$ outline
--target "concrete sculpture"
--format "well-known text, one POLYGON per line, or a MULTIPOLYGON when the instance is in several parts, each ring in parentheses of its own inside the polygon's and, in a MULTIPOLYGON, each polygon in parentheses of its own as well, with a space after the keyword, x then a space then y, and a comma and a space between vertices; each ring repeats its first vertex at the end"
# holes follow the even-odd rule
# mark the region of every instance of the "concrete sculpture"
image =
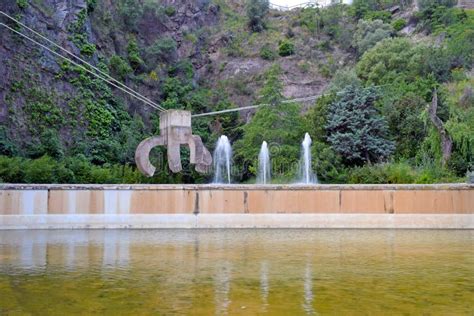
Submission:
POLYGON ((212 156, 205 146, 204 146, 200 137, 196 135, 192 135, 191 122, 191 114, 189 111, 177 110, 170 110, 160 113, 160 136, 153 136, 142 141, 138 146, 135 153, 135 159, 138 169, 145 175, 150 177, 154 174, 156 169, 151 163, 149 157, 151 149, 157 146, 167 146, 167 152, 168 164, 171 171, 175 173, 182 171, 180 151, 180 145, 188 145, 190 150, 190 163, 196 165, 195 170, 201 173, 207 172, 212 163, 212 156))

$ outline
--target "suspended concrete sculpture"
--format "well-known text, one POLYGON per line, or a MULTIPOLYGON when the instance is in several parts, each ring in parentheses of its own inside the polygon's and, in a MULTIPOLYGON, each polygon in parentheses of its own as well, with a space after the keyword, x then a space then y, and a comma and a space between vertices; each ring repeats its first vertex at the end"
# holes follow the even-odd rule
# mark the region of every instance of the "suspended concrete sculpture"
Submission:
POLYGON ((160 136, 153 136, 142 141, 138 146, 135 153, 135 159, 138 169, 145 175, 150 177, 154 174, 156 169, 151 163, 149 157, 151 149, 157 146, 167 146, 167 150, 168 164, 171 171, 175 173, 182 171, 180 151, 180 145, 188 145, 190 150, 190 163, 196 165, 195 170, 201 173, 207 172, 212 163, 212 156, 205 146, 204 146, 200 137, 196 135, 192 135, 191 122, 191 114, 189 111, 177 110, 169 110, 160 113, 160 136))

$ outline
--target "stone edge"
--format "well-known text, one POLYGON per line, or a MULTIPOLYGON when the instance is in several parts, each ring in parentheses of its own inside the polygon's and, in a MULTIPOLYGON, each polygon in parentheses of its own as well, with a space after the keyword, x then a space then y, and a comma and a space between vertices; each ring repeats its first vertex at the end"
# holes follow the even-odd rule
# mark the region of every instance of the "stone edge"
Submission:
POLYGON ((344 229, 474 229, 474 214, 340 214, 201 214, 197 215, 189 214, 155 214, 123 215, 89 214, 87 215, 10 215, 0 216, 0 230, 33 229, 182 229, 195 229, 270 228, 344 229))

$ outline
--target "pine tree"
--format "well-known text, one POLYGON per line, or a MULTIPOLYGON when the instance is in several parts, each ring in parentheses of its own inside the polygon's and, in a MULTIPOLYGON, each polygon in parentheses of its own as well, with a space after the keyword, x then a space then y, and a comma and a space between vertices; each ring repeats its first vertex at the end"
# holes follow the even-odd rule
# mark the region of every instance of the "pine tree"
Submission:
POLYGON ((366 162, 377 162, 387 158, 395 149, 394 142, 388 139, 388 125, 386 121, 379 113, 374 105, 377 95, 375 88, 358 88, 350 86, 339 93, 338 98, 329 108, 328 119, 326 127, 328 134, 328 141, 335 151, 339 153, 345 159, 348 164, 360 164, 366 162))
POLYGON ((260 92, 261 96, 256 103, 267 105, 259 107, 255 114, 251 119, 249 123, 242 127, 243 135, 242 139, 236 142, 234 148, 237 162, 244 166, 248 166, 250 170, 244 170, 243 175, 243 179, 247 178, 256 172, 256 168, 259 149, 263 141, 267 141, 270 145, 272 164, 275 172, 279 175, 289 175, 293 171, 294 163, 298 161, 299 155, 300 144, 304 134, 303 125, 303 121, 300 115, 300 106, 296 103, 283 103, 284 97, 282 93, 283 87, 279 78, 281 71, 278 65, 273 65, 265 74, 265 83, 260 92))

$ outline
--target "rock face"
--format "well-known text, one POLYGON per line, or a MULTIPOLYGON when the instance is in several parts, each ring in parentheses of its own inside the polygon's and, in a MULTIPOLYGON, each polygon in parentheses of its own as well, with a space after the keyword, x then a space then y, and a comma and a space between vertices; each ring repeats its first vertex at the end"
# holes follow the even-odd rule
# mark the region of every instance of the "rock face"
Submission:
MULTIPOLYGON (((144 8, 143 12, 137 7, 133 7, 133 3, 144 3, 138 0, 100 1, 92 8, 88 6, 89 1, 81 0, 74 1, 63 0, 28 1, 27 8, 19 8, 15 1, 0 1, 0 9, 64 48, 98 67, 101 62, 107 64, 112 55, 120 56, 127 61, 128 47, 131 40, 135 39, 144 59, 148 47, 160 39, 169 38, 176 46, 166 63, 173 63, 182 60, 190 60, 194 68, 198 68, 207 64, 209 59, 202 47, 206 41, 206 36, 199 36, 188 41, 184 38, 190 34, 204 28, 215 26, 219 19, 219 9, 208 1, 165 0, 155 4, 152 10, 144 8), (86 55, 88 44, 95 48, 92 54, 86 55), (134 20, 127 18, 134 14, 141 14, 134 20), (135 30, 131 30, 130 23, 135 23, 135 30)), ((63 113, 69 113, 71 108, 70 102, 82 92, 84 79, 74 81, 67 77, 64 61, 39 47, 5 29, 0 27, 0 58, 2 62, 0 66, 0 126, 4 126, 12 138, 18 139, 20 147, 33 141, 39 135, 32 132, 38 128, 27 125, 30 119, 28 107, 37 102, 45 103, 46 96, 63 113)), ((161 98, 160 79, 167 70, 161 64, 154 64, 145 59, 146 65, 134 70, 134 77, 125 79, 126 84, 157 103, 161 98), (151 71, 157 72, 158 80, 154 81, 147 78, 151 71)), ((128 113, 141 115, 147 124, 151 111, 139 101, 117 91, 112 92, 121 97, 128 113)), ((58 127, 62 142, 66 144, 74 142, 72 135, 74 131, 68 126, 58 127)), ((1 15, 1 21, 15 27, 14 22, 1 15)), ((18 29, 38 40, 33 34, 24 29, 18 29)), ((81 127, 83 134, 88 127, 81 127)), ((84 125, 88 124, 89 119, 85 119, 84 125)), ((100 101, 93 96, 94 101, 100 101)))
MULTIPOLYGON (((320 38, 313 37, 293 39, 299 49, 296 55, 284 57, 276 56, 276 60, 264 60, 258 53, 264 43, 251 41, 252 34, 247 30, 244 8, 241 2, 232 0, 213 1, 209 0, 161 0, 156 2, 139 0, 103 0, 97 1, 75 0, 29 0, 27 6, 20 8, 16 1, 0 1, 0 9, 66 49, 105 71, 156 103, 164 101, 167 96, 165 81, 174 70, 189 75, 192 88, 204 87, 210 91, 223 91, 229 101, 239 107, 250 105, 254 103, 263 84, 262 75, 273 63, 280 63, 282 71, 283 94, 288 98, 298 98, 321 94, 329 80, 321 75, 320 69, 325 66, 329 53, 315 49, 320 38), (135 56, 131 44, 136 43, 135 56), (238 30, 232 25, 240 22, 238 30)), ((151 134, 155 127, 155 112, 140 101, 85 74, 79 69, 0 26, 0 134, 12 140, 19 148, 15 154, 36 157, 37 147, 47 140, 56 139, 44 132, 53 129, 59 136, 59 141, 65 150, 86 155, 96 152, 95 146, 106 146, 115 135, 121 133, 122 120, 128 121, 137 116, 145 123, 144 134, 151 134), (77 145, 79 143, 91 144, 91 148, 77 145), (39 123, 38 117, 47 118, 39 123)), ((280 25, 281 33, 266 39, 277 53, 279 38, 285 38, 291 16, 269 15, 276 25, 280 25)), ((331 52, 335 63, 351 56, 331 52)), ((251 117, 249 112, 240 112, 240 119, 245 122, 251 117)), ((1 16, 1 21, 15 27, 15 23, 1 16)), ((221 123, 212 121, 208 124, 210 130, 221 123)), ((123 135, 120 146, 126 146, 129 141, 123 135)), ((98 157, 98 164, 108 161, 108 157, 98 157)), ((27 29, 17 28, 22 32, 31 36, 27 29)), ((133 162, 133 151, 126 162, 133 162)), ((0 155, 4 151, 0 140, 0 155)), ((217 103, 205 106, 212 109, 217 103)))

